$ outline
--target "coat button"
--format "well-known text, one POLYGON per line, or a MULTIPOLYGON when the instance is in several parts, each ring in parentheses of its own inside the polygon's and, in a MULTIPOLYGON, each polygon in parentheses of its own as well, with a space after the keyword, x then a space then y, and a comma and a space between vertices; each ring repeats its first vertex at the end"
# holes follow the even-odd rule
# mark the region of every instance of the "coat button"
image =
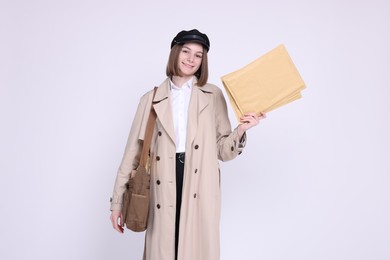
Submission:
POLYGON ((234 151, 234 147, 232 145, 231 150, 232 151, 234 151))
POLYGON ((157 204, 157 209, 160 209, 161 206, 159 205, 161 204, 157 204))
POLYGON ((195 169, 195 173, 199 172, 198 171, 198 169, 195 169))
POLYGON ((157 185, 160 185, 161 184, 160 180, 158 180, 156 181, 157 185))
POLYGON ((194 148, 197 149, 200 147, 197 145, 196 144, 194 148))
POLYGON ((197 196, 196 192, 194 195, 194 198, 198 197, 197 196))
POLYGON ((162 134, 160 130, 158 133, 158 136, 161 136, 162 134))
POLYGON ((159 161, 160 159, 159 155, 158 157, 157 155, 156 160, 159 161))

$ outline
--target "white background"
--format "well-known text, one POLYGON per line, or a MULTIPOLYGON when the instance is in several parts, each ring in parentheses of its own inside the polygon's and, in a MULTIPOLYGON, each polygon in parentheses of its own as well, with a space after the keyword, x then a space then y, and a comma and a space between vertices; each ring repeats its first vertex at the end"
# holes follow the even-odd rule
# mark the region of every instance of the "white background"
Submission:
MULTIPOLYGON (((269 113, 267 119, 248 133, 248 144, 243 154, 233 161, 222 164, 223 197, 221 227, 221 259, 308 260, 389 260, 390 254, 390 3, 384 0, 278 1, 148 1, 92 0, 42 1, 0 0, 0 132, 1 214, 0 229, 1 259, 82 260, 141 259, 143 248, 143 234, 128 233, 121 235, 113 230, 109 221, 109 203, 117 168, 120 162, 132 119, 140 96, 163 81, 171 40, 180 30, 197 28, 209 35, 211 41, 209 82, 222 86, 220 77, 243 66, 279 44, 284 43, 307 85, 302 99, 269 113)), ((232 126, 236 125, 234 114, 229 110, 232 126)))

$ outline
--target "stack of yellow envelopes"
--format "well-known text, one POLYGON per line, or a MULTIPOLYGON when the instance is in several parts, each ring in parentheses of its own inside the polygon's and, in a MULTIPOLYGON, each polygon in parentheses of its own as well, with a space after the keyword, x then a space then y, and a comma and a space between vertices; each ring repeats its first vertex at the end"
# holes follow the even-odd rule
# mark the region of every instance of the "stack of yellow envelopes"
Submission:
POLYGON ((293 63, 284 45, 280 45, 251 63, 241 69, 226 75, 221 78, 228 95, 234 111, 238 120, 244 114, 250 112, 255 112, 259 114, 262 112, 268 112, 302 97, 300 91, 305 88, 305 84, 293 63))

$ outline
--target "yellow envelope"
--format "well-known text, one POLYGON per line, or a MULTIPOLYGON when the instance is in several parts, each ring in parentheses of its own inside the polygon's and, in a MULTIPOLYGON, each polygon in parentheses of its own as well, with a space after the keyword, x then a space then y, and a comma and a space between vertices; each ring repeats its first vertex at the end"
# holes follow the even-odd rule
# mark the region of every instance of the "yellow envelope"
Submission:
POLYGON ((241 69, 221 77, 224 86, 234 111, 238 120, 244 114, 248 112, 268 112, 302 97, 300 91, 305 88, 305 84, 290 57, 284 45, 280 45, 241 69))

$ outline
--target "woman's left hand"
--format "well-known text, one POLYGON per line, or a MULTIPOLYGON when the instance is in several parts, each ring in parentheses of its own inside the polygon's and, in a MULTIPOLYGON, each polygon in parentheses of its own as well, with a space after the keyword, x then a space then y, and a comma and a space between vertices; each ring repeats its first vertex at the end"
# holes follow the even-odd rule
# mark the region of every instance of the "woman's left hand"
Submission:
POLYGON ((259 124, 260 120, 266 118, 266 114, 262 112, 258 115, 255 113, 247 113, 243 115, 240 119, 241 124, 238 127, 238 131, 239 137, 240 139, 247 130, 259 124))

